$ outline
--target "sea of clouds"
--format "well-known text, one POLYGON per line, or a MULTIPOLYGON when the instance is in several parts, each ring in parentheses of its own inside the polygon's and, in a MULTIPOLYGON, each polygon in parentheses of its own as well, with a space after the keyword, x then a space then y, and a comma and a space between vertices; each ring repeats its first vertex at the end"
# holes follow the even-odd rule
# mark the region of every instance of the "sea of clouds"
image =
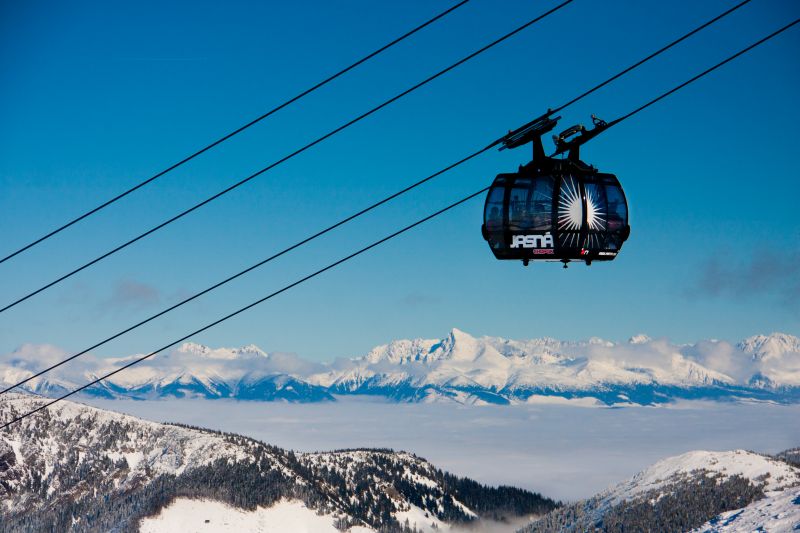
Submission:
POLYGON ((719 450, 746 449, 769 454, 800 445, 800 405, 736 404, 685 402, 666 407, 587 408, 572 405, 468 406, 453 404, 397 404, 344 397, 334 403, 298 404, 211 400, 134 401, 130 400, 86 400, 93 405, 157 421, 178 422, 239 433, 276 445, 301 451, 313 451, 363 447, 382 447, 410 451, 455 474, 472 477, 484 483, 520 486, 560 499, 571 500, 587 497, 628 477, 660 459, 693 450, 719 450))

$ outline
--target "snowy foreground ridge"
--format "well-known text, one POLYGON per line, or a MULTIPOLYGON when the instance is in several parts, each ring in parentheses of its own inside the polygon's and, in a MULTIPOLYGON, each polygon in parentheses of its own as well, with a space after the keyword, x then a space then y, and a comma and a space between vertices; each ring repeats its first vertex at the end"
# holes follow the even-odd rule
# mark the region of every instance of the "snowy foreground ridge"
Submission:
MULTIPOLYGON (((739 450, 727 452, 695 451, 660 461, 632 478, 603 493, 577 504, 558 509, 522 528, 521 533, 535 531, 583 531, 623 525, 634 526, 633 531, 658 531, 677 526, 676 531, 690 531, 692 521, 703 524, 693 528, 691 533, 748 533, 758 531, 772 533, 790 532, 800 530, 800 469, 783 462, 745 451, 739 450), (692 506, 703 491, 691 491, 699 484, 698 480, 712 480, 717 489, 713 496, 733 502, 739 498, 744 506, 715 515, 706 508, 696 509, 696 517, 687 512, 686 522, 677 524, 659 522, 648 509, 631 512, 638 505, 647 505, 683 494, 685 498, 676 498, 674 504, 683 507, 692 506), (753 501, 747 505, 748 493, 754 497, 753 501), (729 494, 719 489, 728 486, 729 494), (705 521, 704 514, 713 517, 705 521)), ((268 509, 261 508, 250 512, 238 510, 217 502, 200 502, 183 498, 168 506, 158 516, 143 521, 141 531, 151 533, 193 529, 202 530, 203 517, 210 517, 218 531, 255 531, 264 532, 300 531, 337 533, 327 516, 317 515, 298 502, 281 502, 268 509)), ((490 531, 512 531, 512 525, 492 524, 490 531)), ((443 532, 451 528, 446 524, 438 524, 443 532)))
MULTIPOLYGON (((736 345, 712 340, 681 346, 639 335, 622 344, 595 338, 576 342, 546 338, 518 341, 494 337, 476 338, 455 328, 444 339, 399 340, 375 348, 365 356, 322 364, 304 360, 291 354, 265 352, 253 345, 235 349, 215 349, 191 343, 152 358, 87 390, 86 394, 109 398, 129 397, 138 398, 189 397, 306 402, 333 401, 337 395, 373 395, 401 402, 455 401, 461 403, 491 403, 498 404, 573 401, 585 404, 616 405, 633 404, 650 405, 685 399, 800 402, 800 338, 778 333, 750 337, 736 345)), ((28 384, 29 390, 52 395, 74 388, 137 357, 105 359, 86 356, 28 384)), ((12 384, 69 355, 49 346, 27 345, 0 358, 0 382, 12 384)))
MULTIPOLYGON (((512 532, 523 524, 521 532, 605 531, 786 532, 800 529, 800 448, 771 457, 741 450, 723 452, 695 451, 664 459, 629 479, 587 500, 561 505, 538 494, 509 487, 492 488, 442 472, 424 460, 409 453, 370 449, 307 453, 295 453, 240 436, 187 427, 150 422, 133 417, 65 401, 14 424, 0 435, 0 531, 10 533, 34 531, 139 531, 153 533, 180 531, 328 532, 347 531, 352 533, 426 531, 512 532)), ((43 400, 20 394, 0 396, 0 423, 40 405, 43 400)))
POLYGON ((520 531, 527 533, 598 531, 690 531, 694 533, 733 532, 749 533, 754 531, 784 533, 800 530, 800 468, 786 461, 741 450, 723 452, 695 451, 662 460, 640 473, 610 489, 586 500, 564 506, 533 522, 520 531))
MULTIPOLYGON (((543 514, 555 508, 556 503, 535 493, 508 487, 492 488, 442 472, 423 459, 408 453, 370 449, 309 453, 295 453, 240 436, 187 427, 155 423, 65 400, 0 432, 0 528, 1 532, 58 531, 226 531, 404 531, 409 527, 424 531, 446 531, 454 524, 481 524, 483 519, 518 520, 543 514)), ((0 396, 0 423, 42 404, 44 400, 18 394, 0 396)))

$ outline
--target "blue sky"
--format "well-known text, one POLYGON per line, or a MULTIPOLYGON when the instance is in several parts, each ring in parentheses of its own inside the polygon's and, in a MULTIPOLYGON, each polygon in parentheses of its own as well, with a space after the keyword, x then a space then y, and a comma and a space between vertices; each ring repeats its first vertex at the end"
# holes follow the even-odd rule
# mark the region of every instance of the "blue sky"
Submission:
MULTIPOLYGON (((585 160, 620 177, 631 204, 632 236, 615 262, 566 270, 551 264, 528 267, 494 260, 480 234, 482 200, 475 201, 194 339, 210 345, 256 344, 317 359, 361 354, 376 344, 403 337, 441 337, 453 326, 470 332, 519 338, 540 336, 624 339, 640 331, 681 342, 711 337, 732 340, 776 330, 800 335, 800 224, 797 211, 800 173, 796 164, 800 33, 797 27, 594 140, 581 151, 585 160)), ((348 2, 71 2, 2 3, 0 11, 0 253, 9 252, 263 112, 447 7, 451 2, 348 2)), ((734 4, 730 1, 643 2, 576 0, 573 4, 484 55, 196 213, 0 316, 0 352, 27 342, 55 344, 69 351, 81 349, 474 151, 506 131, 559 104, 734 4)), ((0 293, 3 305, 296 149, 556 4, 552 2, 471 0, 465 7, 343 78, 114 206, 0 267, 0 293)), ((490 183, 495 173, 511 171, 529 158, 528 149, 491 152, 378 211, 100 350, 107 355, 147 352, 490 183)), ((800 9, 791 0, 757 0, 660 58, 563 112, 561 127, 588 120, 590 112, 611 120, 798 16, 800 9)))

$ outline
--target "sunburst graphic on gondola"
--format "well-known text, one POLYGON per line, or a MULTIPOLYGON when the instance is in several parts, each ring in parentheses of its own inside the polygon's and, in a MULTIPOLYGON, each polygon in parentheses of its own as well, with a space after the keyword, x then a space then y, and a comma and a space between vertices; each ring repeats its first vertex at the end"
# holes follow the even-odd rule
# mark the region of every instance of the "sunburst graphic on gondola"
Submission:
MULTIPOLYGON (((578 181, 571 177, 565 177, 562 183, 559 201, 558 218, 558 226, 561 233, 561 245, 571 247, 583 246, 580 242, 580 232, 583 222, 583 204, 578 181)), ((589 232, 587 246, 595 248, 600 247, 600 236, 597 232, 603 232, 606 227, 606 214, 603 208, 603 200, 597 187, 586 185, 586 221, 589 232)))
POLYGON ((565 177, 561 185, 561 190, 559 198, 558 219, 558 226, 561 231, 561 244, 564 246, 576 246, 579 239, 579 233, 582 223, 582 202, 579 187, 577 181, 571 177, 565 177))
POLYGON ((589 231, 587 247, 592 248, 600 248, 602 234, 593 232, 604 232, 606 229, 606 213, 601 206, 605 203, 601 197, 598 187, 586 185, 587 203, 587 223, 589 231))

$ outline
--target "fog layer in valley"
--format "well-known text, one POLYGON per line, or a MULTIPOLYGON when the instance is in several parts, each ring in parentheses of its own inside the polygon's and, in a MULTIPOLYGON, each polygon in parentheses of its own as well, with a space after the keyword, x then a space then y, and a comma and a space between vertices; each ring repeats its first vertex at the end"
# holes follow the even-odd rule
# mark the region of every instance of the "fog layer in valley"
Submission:
POLYGON ((665 457, 696 449, 717 450, 744 449, 772 453, 800 444, 800 405, 682 403, 671 407, 588 408, 554 404, 523 406, 464 406, 449 404, 392 404, 379 401, 341 398, 335 403, 298 404, 220 400, 175 400, 165 401, 91 400, 92 405, 157 421, 178 422, 243 434, 278 446, 307 451, 360 447, 385 447, 410 451, 429 460, 442 469, 492 484, 507 484, 539 491, 550 497, 570 500, 587 497, 665 457))

